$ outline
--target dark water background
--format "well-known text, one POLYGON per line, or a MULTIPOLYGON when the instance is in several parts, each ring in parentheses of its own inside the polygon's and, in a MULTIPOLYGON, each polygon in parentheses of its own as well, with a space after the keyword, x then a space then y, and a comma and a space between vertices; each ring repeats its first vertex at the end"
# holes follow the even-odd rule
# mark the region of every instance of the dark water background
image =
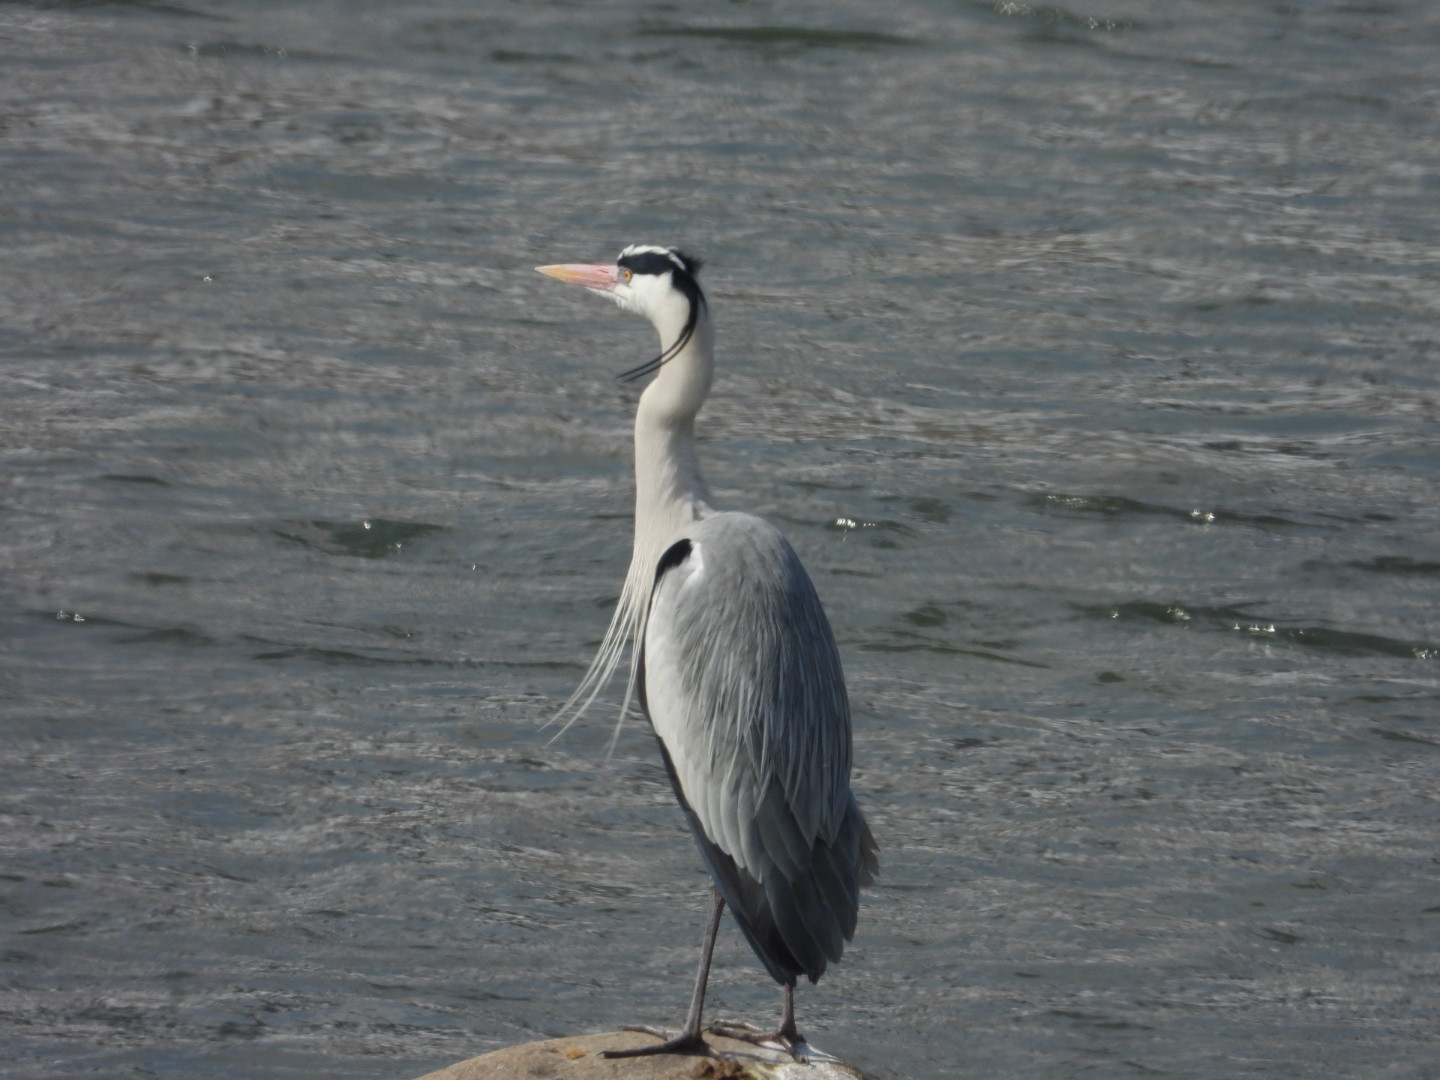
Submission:
MULTIPOLYGON (((878 1077, 1422 1078, 1440 1076, 1440 511, 1440 7, 1427 2, 1126 2, 1067 8, 983 0, 674 2, 0 2, 0 1075, 22 1077, 402 1078, 519 1040, 679 1019, 702 918, 705 883, 648 736, 633 723, 607 760, 613 703, 551 745, 540 727, 574 685, 602 632, 628 557, 630 391, 611 380, 653 348, 649 327, 532 273, 535 263, 604 260, 629 241, 678 242, 707 257, 722 367, 701 448, 718 503, 770 516, 801 550, 836 623, 856 705, 858 788, 885 851, 847 961, 799 998, 804 1031, 878 1077)), ((713 980, 717 1013, 770 1019, 776 995, 731 930, 713 980)))

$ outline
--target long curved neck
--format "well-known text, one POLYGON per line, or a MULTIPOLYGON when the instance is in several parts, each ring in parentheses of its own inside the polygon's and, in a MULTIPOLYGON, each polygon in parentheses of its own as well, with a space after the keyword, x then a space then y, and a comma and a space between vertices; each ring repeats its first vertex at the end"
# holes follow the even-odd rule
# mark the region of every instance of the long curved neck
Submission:
MULTIPOLYGON (((708 491, 700 473, 695 437, 695 418, 709 391, 713 375, 713 336, 707 311, 702 307, 693 335, 685 347, 662 366, 639 400, 634 432, 636 488, 634 562, 651 573, 662 552, 680 530, 711 513, 708 491)), ((681 326, 657 326, 663 346, 673 343, 680 334, 681 326)))
MULTIPOLYGON (((713 373, 713 338, 707 310, 702 307, 690 342, 662 366, 640 398, 635 425, 636 512, 632 558, 619 602, 600 648, 577 689, 556 717, 567 717, 566 726, 584 712, 621 662, 627 643, 632 644, 630 674, 621 719, 635 693, 644 624, 656 568, 662 554, 682 529, 713 513, 700 471, 695 439, 695 418, 709 391, 713 373)), ((678 340, 683 330, 685 311, 671 311, 654 320, 664 348, 678 340)))

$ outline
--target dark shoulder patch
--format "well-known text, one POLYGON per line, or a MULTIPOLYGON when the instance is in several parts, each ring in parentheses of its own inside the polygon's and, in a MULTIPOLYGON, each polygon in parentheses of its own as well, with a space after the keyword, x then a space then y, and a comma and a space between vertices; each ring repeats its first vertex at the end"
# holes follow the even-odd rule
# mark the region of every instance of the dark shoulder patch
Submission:
POLYGON ((667 549, 658 561, 655 577, 656 583, 670 570, 678 566, 688 558, 692 550, 691 540, 682 538, 667 549))

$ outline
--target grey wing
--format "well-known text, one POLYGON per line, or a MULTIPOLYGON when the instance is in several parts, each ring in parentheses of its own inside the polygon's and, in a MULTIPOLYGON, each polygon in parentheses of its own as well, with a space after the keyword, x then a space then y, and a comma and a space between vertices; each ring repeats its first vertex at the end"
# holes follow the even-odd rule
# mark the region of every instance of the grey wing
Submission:
POLYGON ((644 634, 641 676, 642 701, 662 748, 668 770, 703 856, 748 940, 777 982, 793 984, 799 973, 816 980, 855 932, 859 885, 870 882, 877 867, 875 845, 849 787, 851 756, 850 716, 838 651, 815 590, 792 548, 772 526, 750 515, 727 513, 708 518, 688 530, 661 558, 644 634))

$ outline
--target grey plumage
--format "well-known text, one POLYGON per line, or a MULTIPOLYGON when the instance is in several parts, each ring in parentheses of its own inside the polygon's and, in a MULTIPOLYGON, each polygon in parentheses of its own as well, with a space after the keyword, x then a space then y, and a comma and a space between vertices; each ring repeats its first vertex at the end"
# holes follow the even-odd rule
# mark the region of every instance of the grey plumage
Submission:
POLYGON ((860 885, 870 883, 877 868, 875 843, 850 790, 851 736, 849 710, 838 651, 812 583, 789 543, 769 523, 745 513, 719 513, 693 524, 661 559, 646 624, 640 680, 641 700, 660 743, 673 784, 705 861, 749 943, 776 982, 792 986, 801 973, 816 981, 855 933, 860 885))

